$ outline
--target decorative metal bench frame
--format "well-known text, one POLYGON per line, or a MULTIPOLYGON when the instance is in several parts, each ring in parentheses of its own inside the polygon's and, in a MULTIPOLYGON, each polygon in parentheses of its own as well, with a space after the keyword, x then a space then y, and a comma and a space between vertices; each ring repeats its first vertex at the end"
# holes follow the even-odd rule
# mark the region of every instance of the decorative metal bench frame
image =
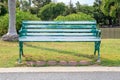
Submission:
POLYGON ((23 21, 22 24, 22 26, 19 32, 19 62, 22 62, 22 55, 24 55, 23 52, 23 42, 93 42, 95 43, 94 56, 96 53, 97 50, 98 52, 98 60, 96 60, 100 62, 100 52, 101 36, 100 38, 101 34, 101 31, 97 29, 96 22, 97 21, 23 21))

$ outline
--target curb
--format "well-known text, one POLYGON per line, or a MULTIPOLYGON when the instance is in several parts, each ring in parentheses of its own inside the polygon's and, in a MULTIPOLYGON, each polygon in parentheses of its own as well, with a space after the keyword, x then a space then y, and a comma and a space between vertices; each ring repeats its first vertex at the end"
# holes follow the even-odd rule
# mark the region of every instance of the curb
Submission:
POLYGON ((0 68, 0 73, 6 73, 21 72, 120 72, 120 67, 16 67, 14 68, 0 68))

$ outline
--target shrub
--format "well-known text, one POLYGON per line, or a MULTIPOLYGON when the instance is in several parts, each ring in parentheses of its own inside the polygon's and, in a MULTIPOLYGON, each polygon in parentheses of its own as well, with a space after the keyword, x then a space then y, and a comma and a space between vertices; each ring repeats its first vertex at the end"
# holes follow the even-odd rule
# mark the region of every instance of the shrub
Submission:
POLYGON ((75 21, 88 20, 93 20, 95 19, 91 17, 91 16, 81 12, 80 13, 67 15, 68 16, 60 16, 62 15, 59 16, 55 19, 53 20, 58 21, 75 21))
POLYGON ((21 24, 23 20, 41 20, 41 19, 34 15, 28 12, 18 11, 17 10, 16 17, 16 26, 17 30, 19 30, 22 24, 21 24))
POLYGON ((7 32, 8 24, 8 14, 4 15, 6 16, 1 16, 0 19, 0 36, 6 33, 7 32))
MULTIPOLYGON (((33 15, 28 12, 17 11, 16 16, 16 26, 17 32, 19 30, 22 24, 21 24, 23 20, 41 20, 39 18, 34 15, 33 15)), ((8 21, 9 17, 8 19, 8 14, 4 15, 6 16, 1 16, 0 19, 0 35, 2 35, 6 33, 8 28, 9 22, 8 21)))

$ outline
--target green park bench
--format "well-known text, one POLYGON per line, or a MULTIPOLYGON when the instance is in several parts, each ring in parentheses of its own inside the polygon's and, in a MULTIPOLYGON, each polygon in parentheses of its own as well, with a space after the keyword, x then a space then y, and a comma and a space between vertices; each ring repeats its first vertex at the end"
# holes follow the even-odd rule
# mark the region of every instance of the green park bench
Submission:
POLYGON ((97 26, 96 21, 23 21, 22 24, 22 26, 19 32, 19 62, 23 61, 22 60, 22 55, 24 55, 23 52, 23 42, 93 42, 95 43, 94 47, 95 47, 94 51, 94 55, 95 55, 97 50, 98 52, 98 60, 96 61, 100 61, 100 45, 101 41, 100 34, 101 36, 101 31, 97 29, 96 24, 97 26))

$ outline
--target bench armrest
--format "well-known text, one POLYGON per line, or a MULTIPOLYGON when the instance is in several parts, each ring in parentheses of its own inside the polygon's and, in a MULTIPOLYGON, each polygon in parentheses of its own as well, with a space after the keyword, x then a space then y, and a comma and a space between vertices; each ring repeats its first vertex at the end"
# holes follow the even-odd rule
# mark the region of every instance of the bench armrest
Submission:
POLYGON ((19 34, 23 31, 20 29, 19 32, 19 34))
POLYGON ((101 37, 101 30, 97 30, 96 35, 97 37, 101 37))
POLYGON ((21 28, 18 33, 19 33, 19 36, 21 36, 22 32, 22 28, 21 28))

